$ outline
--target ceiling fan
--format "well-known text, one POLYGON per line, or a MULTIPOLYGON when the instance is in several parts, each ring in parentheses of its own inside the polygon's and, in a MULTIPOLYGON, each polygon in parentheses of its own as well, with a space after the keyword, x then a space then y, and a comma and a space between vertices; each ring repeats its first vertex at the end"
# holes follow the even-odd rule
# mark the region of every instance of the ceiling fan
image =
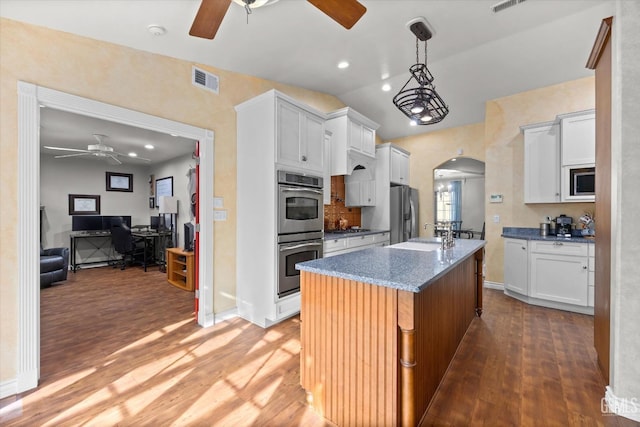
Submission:
MULTIPOLYGON (((189 33, 192 36, 209 39, 213 39, 232 1, 232 0, 202 0, 200 7, 197 13, 189 33)), ((348 30, 366 13, 366 8, 356 0, 306 0, 348 30)), ((246 12, 250 14, 252 5, 256 7, 258 3, 265 3, 265 0, 233 0, 239 3, 244 4, 246 12)))
POLYGON ((76 154, 69 154, 54 156, 54 158, 61 158, 85 156, 94 156, 103 158, 116 164, 122 164, 122 161, 117 157, 124 156, 128 158, 141 160, 149 163, 151 160, 146 158, 142 158, 137 156, 131 156, 114 151, 113 147, 108 146, 103 143, 103 139, 108 137, 105 135, 97 134, 93 134, 94 138, 99 142, 96 144, 91 144, 87 146, 87 150, 61 147, 48 146, 44 146, 44 148, 54 150, 74 152, 76 154))

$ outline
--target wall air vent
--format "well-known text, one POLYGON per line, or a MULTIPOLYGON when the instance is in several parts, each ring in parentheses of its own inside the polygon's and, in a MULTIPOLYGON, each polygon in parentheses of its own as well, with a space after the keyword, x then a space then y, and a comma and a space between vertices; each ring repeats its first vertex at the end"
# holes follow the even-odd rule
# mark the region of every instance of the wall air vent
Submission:
POLYGON ((200 69, 196 67, 192 67, 192 84, 194 85, 213 92, 217 94, 219 93, 219 77, 215 75, 200 69))
POLYGON ((527 0, 506 0, 501 2, 500 2, 492 6, 491 5, 491 10, 495 13, 502 11, 508 8, 519 4, 527 0))

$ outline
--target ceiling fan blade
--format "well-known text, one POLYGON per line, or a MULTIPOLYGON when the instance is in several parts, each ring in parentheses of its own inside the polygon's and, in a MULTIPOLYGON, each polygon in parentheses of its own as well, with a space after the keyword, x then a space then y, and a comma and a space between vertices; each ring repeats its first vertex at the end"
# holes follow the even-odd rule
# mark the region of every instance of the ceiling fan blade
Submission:
POLYGON ((48 146, 44 146, 44 148, 54 150, 67 151, 76 152, 89 153, 89 151, 85 150, 68 148, 60 147, 48 146))
POLYGON ((355 24, 366 12, 366 8, 356 0, 308 0, 308 2, 312 4, 345 28, 350 30, 355 24))
POLYGON ((196 15, 189 33, 192 36, 209 39, 213 39, 216 34, 227 11, 231 3, 231 0, 203 0, 196 15))
POLYGON ((121 165, 123 163, 117 158, 118 157, 111 154, 107 154, 109 155, 104 156, 111 159, 114 161, 108 160, 109 163, 121 165))
POLYGON ((149 162, 152 160, 150 159, 144 158, 137 156, 130 156, 126 154, 114 151, 114 152, 110 153, 116 156, 122 156, 128 159, 140 160, 144 161, 149 162))
POLYGON ((86 153, 70 154, 66 155, 62 155, 54 156, 54 158, 64 158, 73 157, 90 155, 92 153, 84 152, 86 153))

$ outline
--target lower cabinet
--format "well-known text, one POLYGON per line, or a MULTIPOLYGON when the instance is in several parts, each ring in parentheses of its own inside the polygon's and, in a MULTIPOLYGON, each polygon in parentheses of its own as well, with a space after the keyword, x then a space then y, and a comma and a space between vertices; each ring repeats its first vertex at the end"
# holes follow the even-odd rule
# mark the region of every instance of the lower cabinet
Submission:
POLYGON ((390 240, 390 236, 389 232, 383 232, 379 233, 335 239, 324 240, 323 248, 323 257, 330 257, 373 247, 385 246, 389 245, 390 240))
POLYGON ((566 241, 544 241, 504 238, 504 289, 506 294, 528 303, 554 308, 589 314, 593 314, 593 272, 589 271, 593 263, 593 244, 566 241))
POLYGON ((524 295, 528 295, 528 241, 520 239, 507 239, 504 240, 504 288, 508 289, 524 295))

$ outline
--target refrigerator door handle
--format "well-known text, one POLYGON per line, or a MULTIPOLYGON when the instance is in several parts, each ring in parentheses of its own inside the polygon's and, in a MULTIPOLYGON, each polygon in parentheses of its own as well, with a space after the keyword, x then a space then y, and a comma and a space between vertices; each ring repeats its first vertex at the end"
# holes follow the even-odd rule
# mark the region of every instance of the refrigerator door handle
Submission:
POLYGON ((415 234, 416 234, 417 228, 417 221, 414 203, 412 199, 410 197, 410 227, 409 234, 410 238, 417 237, 415 234))

